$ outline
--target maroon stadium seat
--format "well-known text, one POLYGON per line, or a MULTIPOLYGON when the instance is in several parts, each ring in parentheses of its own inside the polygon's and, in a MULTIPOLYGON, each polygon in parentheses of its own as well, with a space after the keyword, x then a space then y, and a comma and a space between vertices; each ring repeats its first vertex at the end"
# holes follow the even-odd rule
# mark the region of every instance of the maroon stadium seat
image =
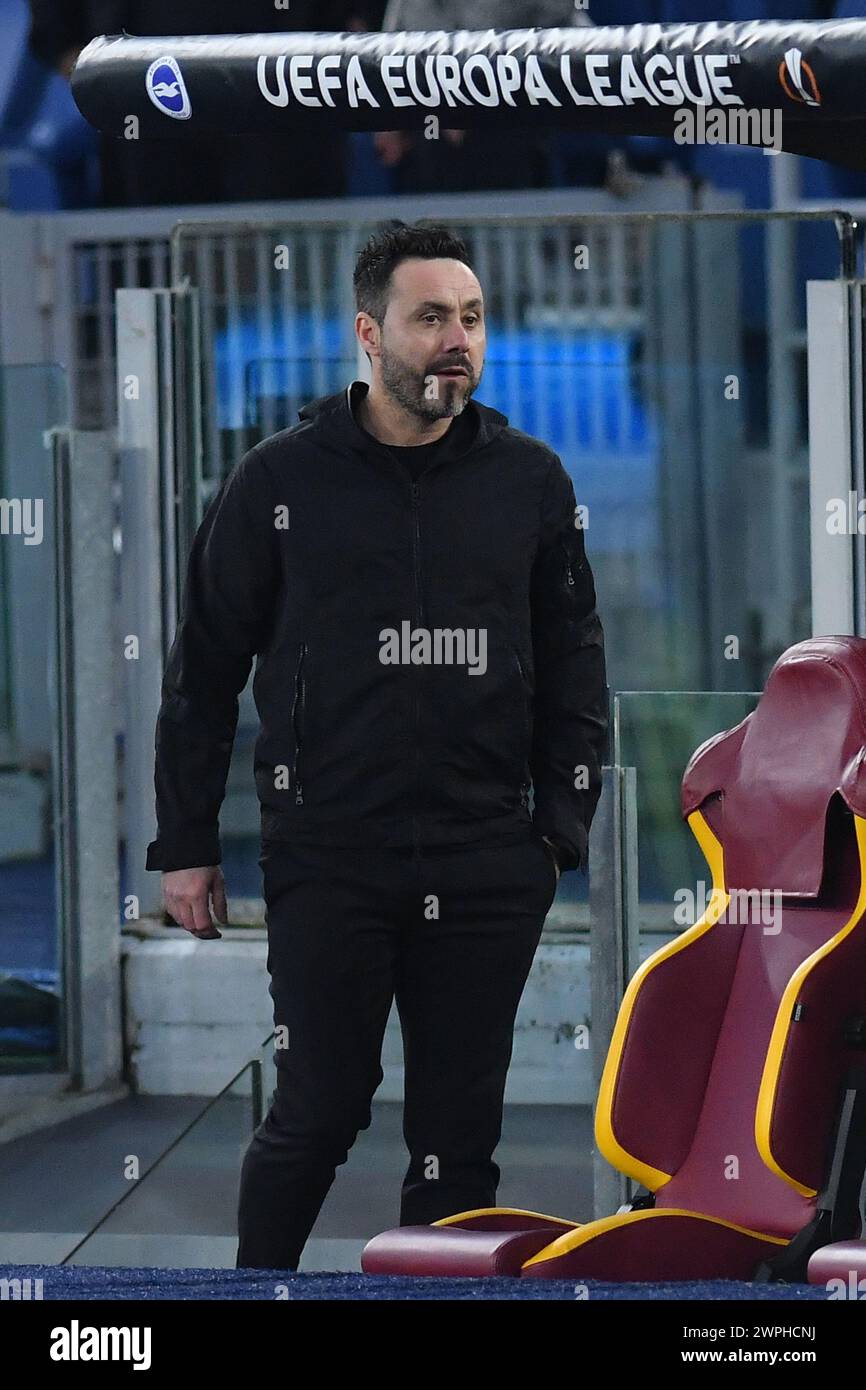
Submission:
MULTIPOLYGON (((596 1141, 603 1156, 646 1189, 616 1214, 583 1224, 530 1211, 496 1208, 456 1213, 427 1226, 405 1226, 375 1236, 364 1249, 364 1272, 656 1281, 723 1278, 804 1280, 813 1253, 838 1243, 838 1268, 865 1267, 859 1199, 866 1155, 866 639, 829 635, 797 643, 777 659, 757 708, 741 723, 708 739, 691 756, 682 781, 682 811, 712 870, 713 892, 701 919, 642 963, 625 992, 604 1069, 595 1116, 596 1141)), ((816 1255, 815 1278, 827 1272, 816 1255)))

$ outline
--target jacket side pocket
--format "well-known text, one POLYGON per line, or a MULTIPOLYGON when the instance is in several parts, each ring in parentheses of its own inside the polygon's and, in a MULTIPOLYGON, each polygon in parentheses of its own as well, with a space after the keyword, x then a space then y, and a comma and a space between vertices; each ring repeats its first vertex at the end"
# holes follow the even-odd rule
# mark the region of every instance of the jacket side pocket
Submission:
POLYGON ((299 806, 304 804, 304 795, 301 759, 306 701, 306 683, 305 664, 307 653, 307 644, 303 641, 299 647, 298 659, 295 672, 294 693, 292 708, 292 721, 295 743, 295 751, 293 769, 293 784, 295 791, 295 804, 299 806))

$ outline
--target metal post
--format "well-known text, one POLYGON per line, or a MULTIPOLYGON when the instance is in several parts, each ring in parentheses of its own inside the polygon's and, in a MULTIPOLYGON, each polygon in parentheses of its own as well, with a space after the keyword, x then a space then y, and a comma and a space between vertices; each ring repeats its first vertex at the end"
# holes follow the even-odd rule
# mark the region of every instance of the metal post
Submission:
POLYGON ((117 795, 114 693, 116 650, 114 631, 114 568, 112 498, 113 444, 108 434, 55 430, 49 436, 53 448, 56 567, 56 701, 53 766, 57 891, 62 925, 65 1064, 75 1088, 92 1090, 120 1080, 122 1070, 117 795))
POLYGON ((169 296, 172 340, 171 345, 171 360, 173 371, 173 389, 165 404, 166 419, 171 421, 175 432, 171 452, 174 469, 174 519, 175 551, 173 568, 175 588, 167 611, 174 622, 181 597, 181 587, 187 560, 204 509, 203 376, 199 290, 187 286, 171 291, 169 296))
POLYGON ((827 505, 834 502, 847 513, 850 494, 863 498, 863 470, 862 281, 811 281, 807 284, 811 582, 813 635, 841 634, 866 635, 864 608, 864 537, 846 527, 842 534, 833 534, 827 505))
POLYGON ((169 641, 177 622, 178 530, 174 413, 175 380, 170 290, 118 290, 117 296, 118 431, 122 506, 122 559, 121 604, 123 637, 137 639, 137 657, 125 661, 124 782, 124 813, 129 892, 136 894, 142 915, 157 912, 161 905, 160 877, 144 870, 146 846, 156 833, 154 810, 154 734, 160 699, 162 672, 169 641))
POLYGON ((771 203, 774 211, 790 210, 797 207, 802 196, 801 157, 787 152, 767 152, 765 156, 771 159, 770 174, 771 203))
MULTIPOLYGON (((795 469, 800 438, 796 390, 797 312, 796 297, 797 227, 794 222, 770 218, 766 230, 765 253, 767 297, 769 436, 769 527, 763 539, 771 548, 773 601, 765 605, 766 625, 764 644, 766 649, 782 650, 793 641, 796 597, 794 499, 795 469)), ((785 156, 772 156, 774 165, 785 156)))
MULTIPOLYGON (((767 294, 769 439, 769 535, 765 537, 772 549, 773 601, 765 606, 766 622, 763 647, 776 651, 788 647, 794 638, 797 592, 794 495, 800 439, 797 384, 797 354, 799 350, 799 320, 797 305, 798 226, 794 221, 770 218, 766 226, 765 263, 767 294)), ((770 186, 774 211, 795 207, 801 194, 801 166, 800 157, 781 152, 764 156, 770 159, 770 186)))
POLYGON ((655 226, 651 254, 645 259, 643 296, 646 307, 646 360, 657 394, 656 409, 664 427, 660 430, 658 472, 659 562, 664 573, 668 599, 665 633, 671 658, 668 677, 673 685, 704 687, 709 684, 709 651, 706 642, 693 651, 692 633, 704 632, 709 608, 701 491, 700 400, 689 373, 670 370, 670 364, 695 358, 696 242, 689 222, 674 222, 655 226))
MULTIPOLYGON (((597 1093, 624 991, 639 962, 638 862, 636 808, 636 769, 615 766, 602 768, 603 790, 594 819, 590 847, 590 930, 591 1030, 594 1085, 597 1093)), ((612 1214, 631 1197, 631 1182, 593 1148, 594 1212, 596 1218, 612 1214)))
POLYGON ((742 405, 729 397, 725 382, 733 375, 743 387, 741 291, 739 261, 742 226, 726 220, 691 227, 690 249, 693 260, 693 330, 690 352, 695 374, 687 385, 696 402, 694 465, 694 514, 699 527, 698 542, 704 554, 692 577, 701 604, 701 616, 693 631, 704 634, 703 677, 701 684, 719 690, 739 684, 738 662, 725 659, 727 636, 746 631, 745 596, 742 578, 746 561, 741 479, 744 431, 742 405), (704 571, 702 581, 697 579, 698 570, 704 571))

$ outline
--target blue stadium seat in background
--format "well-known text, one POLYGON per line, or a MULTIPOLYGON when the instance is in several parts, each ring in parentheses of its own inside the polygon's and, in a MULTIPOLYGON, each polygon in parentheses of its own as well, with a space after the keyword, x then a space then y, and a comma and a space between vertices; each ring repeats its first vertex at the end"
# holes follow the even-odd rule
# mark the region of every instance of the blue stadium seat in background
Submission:
POLYGON ((98 138, 77 110, 66 81, 32 57, 27 48, 29 21, 27 0, 0 0, 0 202, 15 211, 35 211, 98 205, 99 198, 98 163, 98 138))
POLYGON ((22 93, 17 93, 19 67, 28 32, 28 6, 25 0, 3 0, 0 4, 0 131, 4 131, 9 121, 11 107, 20 100, 22 93))
POLYGON ((350 197, 360 196, 364 197, 387 196, 393 193, 394 180, 392 171, 384 166, 379 159, 374 146, 372 132, 351 132, 349 139, 348 172, 348 193, 350 197))

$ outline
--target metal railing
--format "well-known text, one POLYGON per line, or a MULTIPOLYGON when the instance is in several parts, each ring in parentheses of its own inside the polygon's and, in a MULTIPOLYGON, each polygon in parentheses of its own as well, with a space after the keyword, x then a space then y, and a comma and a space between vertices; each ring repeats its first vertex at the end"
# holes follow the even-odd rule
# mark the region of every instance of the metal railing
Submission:
MULTIPOLYGON (((552 189, 522 193, 433 195, 192 206, 22 214, 0 213, 0 355, 5 362, 54 361, 63 363, 70 377, 74 427, 88 430, 113 428, 116 417, 114 318, 116 289, 167 288, 172 284, 171 235, 178 221, 206 224, 247 223, 263 227, 278 221, 290 229, 307 230, 313 247, 319 230, 329 226, 370 224, 399 215, 409 221, 422 216, 438 217, 444 208, 466 221, 492 214, 612 213, 632 209, 654 210, 694 207, 694 191, 689 181, 677 175, 648 177, 624 198, 597 189, 552 189)), ((233 277, 230 250, 225 263, 226 281, 215 280, 214 293, 228 297, 245 294, 245 286, 233 277)), ((316 252, 310 260, 311 276, 316 274, 316 252)))
MULTIPOLYGON (((165 1175, 171 1158, 182 1153, 184 1144, 190 1145, 196 1137, 196 1131, 202 1132, 205 1121, 214 1116, 227 1101, 249 1098, 250 1124, 247 1137, 262 1123, 266 1109, 266 1101, 272 1088, 265 1083, 274 1080, 272 1057, 263 1055, 275 1038, 273 1032, 261 1045, 258 1055, 245 1062, 217 1093, 197 1108, 195 1114, 160 1152, 144 1171, 97 1219, 58 1263, 63 1265, 75 1262, 74 1257, 89 1248, 97 1247, 100 1234, 104 1235, 116 1213, 127 1215, 126 1204, 132 1202, 133 1206, 143 1190, 146 1196, 153 1193, 158 1178, 165 1175)), ((105 1256, 96 1254, 93 1263, 106 1263, 105 1256)), ((159 1207, 158 1194, 154 1204, 159 1207)), ((145 1223, 140 1219, 139 1227, 145 1223)))

